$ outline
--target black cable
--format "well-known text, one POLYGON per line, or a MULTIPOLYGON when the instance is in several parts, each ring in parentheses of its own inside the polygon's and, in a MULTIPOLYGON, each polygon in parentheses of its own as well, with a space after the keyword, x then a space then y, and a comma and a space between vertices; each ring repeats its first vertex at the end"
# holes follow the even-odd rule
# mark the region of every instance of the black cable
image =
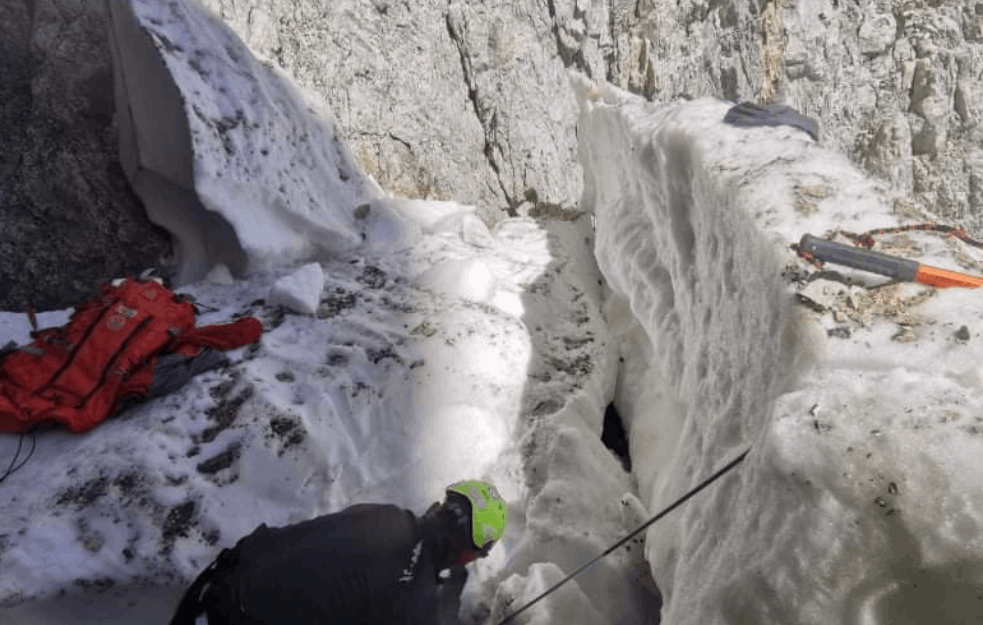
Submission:
POLYGON ((36 438, 33 429, 30 432, 32 440, 31 450, 20 464, 15 467, 14 465, 18 458, 23 444, 23 439, 26 432, 21 432, 19 438, 18 446, 12 459, 10 464, 2 476, 0 476, 0 484, 9 476, 23 467, 33 454, 36 446, 36 438))
POLYGON ((499 621, 497 625, 502 625, 530 607, 599 560, 612 552, 636 535, 680 506, 740 463, 749 453, 752 449, 748 448, 735 459, 719 470, 648 521, 626 536, 604 552, 581 567, 516 611, 499 621))

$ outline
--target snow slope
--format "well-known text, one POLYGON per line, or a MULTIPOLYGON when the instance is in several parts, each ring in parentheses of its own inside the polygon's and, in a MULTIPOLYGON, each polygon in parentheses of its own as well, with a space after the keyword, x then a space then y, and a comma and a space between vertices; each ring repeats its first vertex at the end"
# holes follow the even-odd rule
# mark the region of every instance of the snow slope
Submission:
MULTIPOLYGON (((750 445, 753 451, 739 470, 649 531, 646 555, 668 604, 663 616, 668 623, 873 623, 976 622, 983 619, 983 494, 978 485, 983 462, 979 322, 983 308, 978 291, 884 284, 888 280, 845 269, 809 286, 818 273, 788 248, 805 233, 819 235, 933 221, 861 174, 841 156, 819 148, 805 134, 792 129, 737 129, 721 123, 729 103, 707 100, 657 106, 620 92, 577 82, 582 105, 579 134, 587 181, 583 207, 596 215, 598 264, 614 292, 608 308, 627 360, 619 377, 618 405, 628 425, 634 467, 643 501, 656 510, 750 445), (795 297, 800 290, 813 299, 808 307, 795 297)), ((933 265, 980 273, 983 252, 954 239, 919 232, 876 237, 884 249, 933 265)))
MULTIPOLYGON (((813 270, 786 248, 803 234, 884 226, 921 217, 849 165, 792 128, 736 129, 721 123, 727 104, 708 100, 659 106, 579 81, 581 158, 587 174, 583 204, 597 222, 505 220, 489 231, 469 207, 373 195, 349 213, 350 203, 365 188, 301 187, 291 203, 345 208, 320 212, 306 242, 292 219, 263 221, 272 241, 293 241, 282 254, 269 254, 257 229, 229 221, 255 240, 253 273, 237 281, 220 265, 205 279, 181 288, 209 308, 201 324, 255 313, 268 329, 259 347, 237 350, 228 366, 199 376, 182 390, 131 410, 82 436, 45 431, 28 465, 1 484, 9 503, 0 509, 0 623, 165 623, 187 582, 218 553, 260 523, 288 524, 364 501, 390 501, 421 512, 455 479, 493 479, 510 504, 509 530, 487 560, 473 564, 460 615, 464 623, 494 623, 599 553, 749 445, 753 452, 734 473, 516 619, 537 625, 655 622, 655 598, 648 590, 643 553, 669 602, 662 613, 667 623, 897 623, 971 619, 980 614, 980 455, 978 294, 905 285, 870 288, 884 281, 849 271, 811 282, 813 270), (633 475, 600 442, 604 409, 615 398, 630 431, 633 475), (363 242, 316 261, 321 267, 297 273, 333 227, 366 235, 363 242), (300 309, 317 300, 313 316, 272 304, 273 300, 300 309)), ((884 236, 881 243, 936 265, 980 268, 979 251, 935 235, 884 236)), ((210 194, 209 209, 234 216, 248 190, 210 194)), ((28 339, 23 316, 0 315, 0 342, 28 339)), ((228 166, 225 149, 201 149, 202 172, 228 166)), ((12 458, 19 437, 0 436, 0 459, 12 458)), ((279 210, 259 194, 249 210, 279 210)), ((237 145, 253 145, 246 125, 237 145)), ((292 100, 303 128, 306 108, 292 100)), ((66 311, 41 320, 60 324, 66 311)))
MULTIPOLYGON (((146 71, 168 68, 193 138, 188 163, 209 219, 185 215, 172 224, 186 239, 183 278, 200 273, 208 252, 195 246, 227 231, 234 233, 245 260, 229 255, 231 266, 214 263, 207 279, 180 288, 211 310, 199 322, 228 320, 233 314, 257 314, 268 328, 259 347, 238 350, 229 366, 201 375, 177 393, 146 403, 82 436, 46 431, 27 465, 3 482, 11 503, 0 510, 0 621, 13 623, 164 622, 186 583, 219 552, 261 523, 284 525, 365 501, 389 501, 422 512, 454 480, 485 477, 494 481, 510 504, 509 533, 488 559, 475 565, 464 599, 464 620, 503 616, 519 591, 534 592, 563 571, 583 563, 626 532, 639 516, 633 480, 600 441, 604 408, 613 392, 614 367, 601 310, 601 291, 587 220, 544 226, 528 220, 507 220, 490 232, 468 206, 388 198, 355 168, 324 109, 281 77, 271 80, 228 31, 192 2, 134 3, 116 6, 116 37, 149 38, 139 50, 146 71), (324 288, 309 290, 311 252, 331 248, 318 256, 324 288), (255 156, 267 142, 309 134, 313 141, 279 141, 274 161, 255 156), (195 233, 195 222, 208 229, 218 214, 228 226, 195 233), (314 316, 292 313, 318 301, 314 316), (245 267, 253 271, 243 281, 231 279, 245 267), (338 233, 359 233, 336 246, 338 233), (209 117, 221 133, 200 127, 209 117)), ((527 614, 542 623, 574 605, 591 606, 584 622, 635 622, 653 596, 638 583, 642 551, 629 546, 527 614)), ((136 121, 138 172, 161 184, 174 162, 153 151, 153 126, 136 121)), ((24 321, 6 317, 4 340, 28 341, 24 321)), ((19 437, 3 436, 0 445, 3 458, 14 456, 19 437)), ((165 185, 187 185, 177 171, 165 185)))
MULTIPOLYGON (((163 622, 180 590, 214 555, 262 522, 276 525, 299 521, 361 501, 390 501, 420 512, 451 482, 473 476, 493 479, 511 505, 508 536, 487 561, 477 564, 466 594, 466 616, 488 614, 501 579, 532 566, 531 582, 559 574, 539 562, 557 561, 564 568, 581 563, 626 531, 619 498, 634 488, 629 477, 599 439, 603 396, 611 394, 613 368, 604 362, 605 333, 600 315, 596 274, 589 255, 563 252, 564 240, 582 242, 584 225, 565 224, 552 235, 530 220, 507 221, 490 233, 466 208, 460 212, 404 253, 348 258, 324 265, 324 286, 317 315, 299 315, 262 303, 277 275, 258 274, 230 285, 205 281, 183 290, 215 310, 202 316, 201 324, 248 312, 260 316, 268 329, 258 349, 239 349, 231 366, 201 375, 183 390, 139 407, 81 437, 55 431, 39 436, 32 460, 3 484, 14 504, 3 508, 0 585, 6 612, 0 612, 1 622, 86 622, 97 614, 102 622, 163 622), (529 383, 529 372, 543 381, 529 383)), ((610 614, 619 603, 630 614, 638 600, 632 589, 639 549, 613 559, 584 578, 590 601, 573 584, 567 593, 610 614)), ((5 338, 26 341, 26 323, 5 315, 5 338)), ((0 455, 11 458, 18 437, 5 436, 0 455)))

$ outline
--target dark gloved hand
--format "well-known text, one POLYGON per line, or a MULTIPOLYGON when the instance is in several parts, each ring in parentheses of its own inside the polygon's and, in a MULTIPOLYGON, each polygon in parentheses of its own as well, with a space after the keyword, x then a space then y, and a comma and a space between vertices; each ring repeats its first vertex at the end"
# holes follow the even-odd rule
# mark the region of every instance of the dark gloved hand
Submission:
POLYGON ((440 604, 438 610, 438 624, 443 625, 455 625, 459 623, 458 616, 460 609, 460 596, 468 578, 468 569, 463 565, 455 565, 449 569, 449 576, 443 580, 443 584, 440 587, 440 604))

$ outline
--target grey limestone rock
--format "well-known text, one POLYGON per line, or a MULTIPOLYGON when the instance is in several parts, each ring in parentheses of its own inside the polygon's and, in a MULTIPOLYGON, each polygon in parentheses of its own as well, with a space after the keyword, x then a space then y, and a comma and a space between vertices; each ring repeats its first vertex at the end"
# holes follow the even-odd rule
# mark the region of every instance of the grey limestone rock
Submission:
POLYGON ((982 209, 969 189, 974 170, 967 149, 979 143, 983 64, 983 7, 980 3, 872 0, 800 2, 785 0, 555 0, 551 2, 405 2, 380 0, 322 5, 311 0, 293 2, 206 0, 252 47, 328 98, 361 164, 387 188, 410 197, 450 199, 478 205, 487 221, 503 214, 556 214, 555 209, 575 210, 581 182, 574 155, 575 135, 565 74, 572 69, 658 101, 705 96, 789 105, 820 122, 825 146, 842 151, 895 188, 943 216, 983 229, 982 209))
POLYGON ((618 86, 658 101, 705 96, 785 104, 819 121, 824 146, 843 152, 894 188, 939 215, 983 234, 983 206, 979 202, 979 170, 972 154, 983 138, 981 123, 983 91, 983 3, 960 1, 819 0, 814 2, 726 0, 609 0, 614 48, 608 56, 608 79, 618 86))
POLYGON ((231 25, 257 54, 280 65, 302 84, 325 96, 362 166, 390 191, 409 198, 448 199, 477 206, 487 222, 504 215, 556 208, 574 210, 580 192, 581 174, 576 163, 574 127, 575 105, 567 83, 565 55, 578 56, 591 38, 590 27, 569 1, 571 19, 580 19, 568 47, 558 50, 556 21, 546 4, 498 1, 489 3, 376 1, 326 4, 315 0, 291 2, 206 0, 206 4, 231 25))
POLYGON ((844 152, 899 191, 945 219, 983 234, 983 206, 969 191, 972 170, 970 151, 983 137, 978 101, 983 94, 983 48, 977 34, 983 4, 968 2, 883 2, 869 0, 858 2, 781 3, 781 22, 788 35, 784 55, 784 72, 776 76, 775 97, 822 120, 825 146, 844 152), (798 74, 799 66, 812 69, 798 74))
POLYGON ((118 163, 114 120, 112 68, 106 43, 106 22, 102 2, 73 2, 6 0, 0 3, 0 135, 4 144, 0 154, 0 310, 25 310, 31 303, 39 310, 67 308, 93 295, 97 282, 156 266, 170 248, 167 233, 151 224, 128 186, 118 163))

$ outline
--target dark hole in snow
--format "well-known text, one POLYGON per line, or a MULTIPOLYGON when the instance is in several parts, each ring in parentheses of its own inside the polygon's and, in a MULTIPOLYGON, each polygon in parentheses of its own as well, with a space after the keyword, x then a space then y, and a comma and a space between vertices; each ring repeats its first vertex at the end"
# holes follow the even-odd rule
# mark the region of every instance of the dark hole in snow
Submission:
POLYGON ((298 426, 298 423, 291 419, 278 417, 271 419, 270 426, 274 434, 281 437, 288 434, 298 426))
POLYGON ((581 354, 570 360, 565 360, 552 357, 548 358, 548 364, 553 368, 569 375, 578 377, 583 376, 588 376, 593 370, 593 364, 588 354, 581 354))
POLYGON ((606 407, 601 439, 605 446, 613 452, 621 461, 625 471, 631 472, 631 461, 627 436, 623 423, 619 414, 613 403, 606 407))
POLYGON ((651 570, 647 562, 643 560, 636 565, 636 581, 640 587, 642 596, 641 607, 642 613, 645 617, 645 621, 646 625, 659 625, 661 621, 661 609, 663 605, 663 596, 651 574, 651 570))
MULTIPOLYGON (((244 356, 242 360, 251 360, 255 358, 259 352, 261 348, 261 343, 257 342, 246 347, 244 356)), ((227 367, 222 367, 223 369, 227 369, 227 367)))
POLYGON ((960 341, 964 342, 968 341, 971 337, 970 331, 966 325, 962 325, 955 333, 955 338, 960 341))
POLYGON ((328 353, 327 364, 331 366, 341 366, 347 364, 348 360, 348 356, 344 353, 338 352, 328 353))
POLYGON ((379 349, 369 348, 366 349, 366 358, 375 365, 385 359, 391 359, 398 364, 404 364, 403 359, 393 350, 392 346, 385 346, 379 349))
POLYGON ((269 330, 275 329, 281 326, 285 320, 287 310, 282 306, 276 306, 270 313, 267 323, 269 330))
POLYGON ((113 483, 120 491, 124 499, 132 498, 138 489, 142 482, 142 477, 137 471, 129 471, 118 474, 114 480, 113 483))
POLYGON ((317 317, 320 319, 332 317, 347 309, 353 308, 356 302, 354 293, 347 292, 342 289, 338 289, 335 294, 330 295, 322 300, 322 302, 317 312, 317 317))
POLYGON ((306 432, 298 421, 290 418, 282 417, 276 417, 270 420, 270 427, 273 434, 281 440, 283 444, 278 456, 286 450, 296 446, 303 442, 306 436, 306 432))
POLYGON ((238 381, 240 377, 236 371, 231 377, 231 379, 225 381, 209 389, 209 395, 216 400, 222 400, 226 399, 238 381))
POLYGON ((252 397, 254 390, 252 386, 247 386, 236 396, 230 399, 220 398, 218 405, 205 411, 208 418, 218 424, 203 431, 200 439, 204 442, 211 442, 222 431, 226 429, 237 419, 240 409, 245 402, 252 397))
POLYGON ((537 417, 555 413, 562 409, 563 405, 558 401, 554 399, 547 399, 539 402, 532 408, 532 415, 537 417))

